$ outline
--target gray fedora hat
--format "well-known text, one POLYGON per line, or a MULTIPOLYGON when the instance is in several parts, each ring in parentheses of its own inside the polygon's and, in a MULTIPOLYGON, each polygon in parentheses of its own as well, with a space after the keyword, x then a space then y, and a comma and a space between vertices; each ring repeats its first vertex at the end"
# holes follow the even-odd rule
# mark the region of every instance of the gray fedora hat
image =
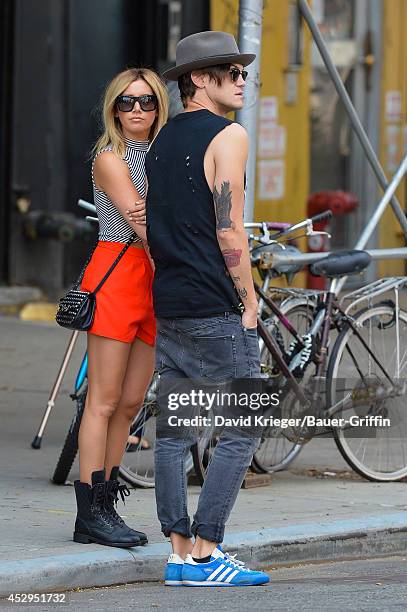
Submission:
POLYGON ((170 80, 176 81, 178 77, 187 72, 198 69, 220 64, 234 63, 238 63, 246 66, 253 62, 256 56, 255 54, 241 54, 234 37, 230 34, 218 31, 206 31, 193 34, 179 41, 176 48, 176 66, 165 71, 162 76, 170 80))

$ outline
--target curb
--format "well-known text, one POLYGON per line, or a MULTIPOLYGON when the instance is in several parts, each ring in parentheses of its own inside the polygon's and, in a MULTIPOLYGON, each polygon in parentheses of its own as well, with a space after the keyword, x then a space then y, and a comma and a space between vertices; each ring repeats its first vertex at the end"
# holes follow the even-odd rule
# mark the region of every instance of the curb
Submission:
POLYGON ((17 286, 13 287, 0 287, 0 314, 7 315, 17 315, 26 303, 36 303, 44 299, 44 297, 40 289, 35 287, 23 286, 17 286))
POLYGON ((22 307, 19 314, 21 320, 26 321, 36 321, 55 322, 55 317, 57 310, 58 306, 56 303, 44 302, 36 302, 38 303, 29 302, 22 307))
MULTIPOLYGON (((251 532, 231 534, 225 538, 225 549, 234 554, 254 568, 264 568, 277 565, 324 561, 407 553, 407 511, 391 514, 338 521, 333 523, 315 523, 251 532)), ((111 549, 104 547, 97 551, 59 555, 12 561, 0 564, 0 596, 4 597, 13 592, 57 592, 75 588, 98 587, 135 582, 161 581, 167 556, 170 552, 169 542, 128 549, 111 549)))
POLYGON ((58 304, 45 300, 47 299, 39 289, 35 287, 28 287, 19 286, 15 287, 0 287, 0 315, 18 316, 22 321, 38 321, 51 322, 55 320, 55 315, 57 310, 58 304))

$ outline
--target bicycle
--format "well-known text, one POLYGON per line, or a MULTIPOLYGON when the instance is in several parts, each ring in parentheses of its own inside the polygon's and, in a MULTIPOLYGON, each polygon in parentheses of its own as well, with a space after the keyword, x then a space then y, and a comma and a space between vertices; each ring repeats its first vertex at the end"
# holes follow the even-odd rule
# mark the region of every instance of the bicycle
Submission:
MULTIPOLYGON (((407 278, 385 279, 372 283, 361 289, 346 296, 339 302, 335 296, 337 279, 345 275, 364 269, 370 262, 365 251, 352 251, 339 254, 334 253, 310 266, 312 272, 331 279, 329 290, 319 294, 313 316, 312 324, 302 338, 306 346, 301 346, 295 338, 288 354, 280 355, 279 367, 280 385, 287 390, 287 381, 291 392, 288 401, 295 399, 287 411, 297 416, 311 415, 332 418, 345 412, 347 423, 331 428, 337 447, 348 464, 364 478, 377 481, 397 481, 407 476, 406 428, 403 420, 405 402, 406 386, 401 379, 407 368, 407 314, 400 309, 398 295, 401 287, 407 285, 407 278), (357 438, 350 422, 351 417, 361 422, 378 424, 375 430, 359 430, 357 438), (397 437, 380 425, 380 418, 390 414, 399 431, 397 437), (373 301, 390 290, 395 291, 395 300, 373 301), (328 361, 328 348, 331 330, 336 331, 337 335, 328 361), (316 370, 301 387, 305 372, 314 365, 316 370), (363 300, 368 304, 364 309, 353 311, 363 300), (345 311, 341 304, 347 300, 351 302, 345 311), (319 406, 319 411, 312 407, 319 406)), ((267 434, 274 435, 272 429, 263 435, 262 444, 254 456, 256 467, 264 472, 274 471, 267 448, 267 434)), ((280 431, 282 435, 301 445, 310 441, 316 433, 315 429, 298 427, 280 431)), ((269 342, 267 348, 276 361, 276 347, 269 342)), ((271 258, 266 256, 262 265, 272 265, 271 258)), ((259 331, 270 340, 270 336, 265 329, 259 331)))
MULTIPOLYGON (((305 333, 299 335, 282 314, 280 307, 256 285, 256 290, 272 314, 271 319, 258 320, 259 334, 264 343, 264 352, 269 358, 268 372, 281 394, 280 413, 297 416, 323 416, 332 418, 343 411, 347 416, 347 424, 331 428, 337 447, 350 466, 365 478, 378 481, 400 480, 407 475, 406 432, 403 421, 406 386, 400 379, 407 367, 407 314, 399 308, 398 291, 407 284, 407 278, 382 279, 346 296, 342 300, 352 301, 345 311, 336 298, 336 285, 339 278, 362 270, 370 264, 370 255, 364 251, 348 251, 326 256, 310 266, 313 273, 330 278, 329 290, 317 293, 310 309, 311 321, 305 333), (394 438, 383 436, 383 429, 376 429, 377 439, 367 434, 354 438, 354 429, 349 424, 350 416, 372 421, 391 413, 395 416, 394 421, 402 431, 398 438, 396 459, 394 438), (276 320, 293 339, 288 348, 275 331, 276 320), (373 301, 390 290, 395 291, 395 300, 373 301), (368 307, 355 313, 351 312, 364 299, 368 307), (328 361, 328 347, 330 343, 334 346, 328 361), (334 342, 330 337, 331 330, 338 334, 334 342), (309 371, 315 365, 315 373, 309 371)), ((259 450, 255 454, 252 465, 260 472, 276 472, 273 456, 269 451, 275 440, 284 437, 293 444, 296 451, 317 434, 316 428, 295 427, 286 429, 270 427, 265 431, 259 450)), ((260 265, 265 269, 273 268, 273 249, 262 249, 260 265)), ((204 469, 208 464, 211 452, 204 448, 204 469)), ((291 232, 294 226, 274 235, 274 240, 291 232)), ((298 298, 298 290, 287 290, 294 293, 293 306, 298 298)))

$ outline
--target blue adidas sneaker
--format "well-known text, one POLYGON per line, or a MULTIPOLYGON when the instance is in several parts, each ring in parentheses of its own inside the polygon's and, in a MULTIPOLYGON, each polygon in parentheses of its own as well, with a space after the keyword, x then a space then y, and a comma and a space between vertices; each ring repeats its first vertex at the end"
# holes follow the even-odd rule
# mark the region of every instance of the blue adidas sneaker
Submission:
POLYGON ((164 577, 165 585, 170 586, 183 586, 182 577, 182 572, 184 561, 178 554, 172 553, 168 559, 164 577))
POLYGON ((184 586, 204 586, 208 587, 221 586, 252 586, 265 584, 269 583, 270 579, 266 573, 258 571, 253 571, 246 567, 244 563, 222 551, 220 545, 212 552, 211 559, 208 563, 196 563, 193 559, 191 555, 187 555, 182 570, 182 582, 184 586))

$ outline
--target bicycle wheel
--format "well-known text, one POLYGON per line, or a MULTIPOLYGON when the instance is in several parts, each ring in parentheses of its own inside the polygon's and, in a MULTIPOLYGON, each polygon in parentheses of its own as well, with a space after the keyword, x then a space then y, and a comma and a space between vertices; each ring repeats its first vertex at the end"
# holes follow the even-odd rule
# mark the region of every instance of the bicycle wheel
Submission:
MULTIPOLYGON (((256 473, 271 473, 285 469, 297 456, 301 450, 302 445, 293 442, 286 438, 281 429, 273 428, 266 428, 259 447, 253 457, 252 468, 256 473)), ((304 298, 292 298, 282 303, 280 310, 289 320, 301 336, 308 330, 313 319, 314 303, 304 298)), ((269 332, 277 341, 280 347, 286 352, 293 338, 275 315, 264 321, 269 332)), ((262 372, 273 374, 274 363, 268 349, 264 346, 261 352, 262 372)))
POLYGON ((68 477, 78 450, 78 438, 79 430, 84 409, 87 392, 87 383, 79 395, 73 395, 72 398, 76 403, 76 411, 72 421, 63 447, 53 475, 52 480, 55 484, 64 484, 68 477))
MULTIPOLYGON (((148 389, 146 395, 142 408, 134 420, 130 428, 130 435, 136 435, 139 439, 138 444, 127 444, 119 470, 120 476, 130 484, 136 487, 145 488, 153 488, 155 484, 154 453, 154 449, 156 426, 156 417, 158 408, 157 401, 157 395, 159 380, 159 375, 155 373, 148 389), (143 448, 143 440, 148 442, 150 448, 143 448)), ((193 469, 193 460, 190 453, 186 459, 186 470, 188 474, 193 469)))
MULTIPOLYGON (((194 471, 201 486, 203 485, 211 458, 216 446, 218 439, 216 435, 214 424, 202 428, 198 433, 198 441, 191 447, 191 451, 193 462, 194 471)), ((213 413, 208 414, 208 413, 205 409, 205 416, 209 417, 213 424, 213 413)))
POLYGON ((133 422, 130 429, 130 435, 136 435, 139 439, 138 444, 127 444, 119 469, 120 476, 125 480, 134 486, 145 488, 153 488, 155 484, 154 455, 155 425, 155 407, 145 403, 133 422), (143 448, 143 440, 148 442, 150 448, 143 448))
MULTIPOLYGON (((373 427, 366 423, 364 427, 355 428, 348 426, 333 429, 336 444, 343 457, 354 470, 366 479, 374 481, 398 481, 407 475, 407 396, 399 393, 394 396, 379 400, 376 396, 358 402, 348 410, 343 411, 343 418, 381 417, 390 419, 390 426, 383 426, 378 423, 373 427)), ((361 311, 352 318, 355 327, 381 365, 396 383, 407 377, 407 313, 400 311, 397 317, 395 309, 390 303, 382 303, 361 311)), ((333 406, 349 392, 366 389, 382 388, 388 382, 382 370, 371 356, 349 324, 345 326, 337 338, 329 361, 327 373, 327 406, 333 406)))

